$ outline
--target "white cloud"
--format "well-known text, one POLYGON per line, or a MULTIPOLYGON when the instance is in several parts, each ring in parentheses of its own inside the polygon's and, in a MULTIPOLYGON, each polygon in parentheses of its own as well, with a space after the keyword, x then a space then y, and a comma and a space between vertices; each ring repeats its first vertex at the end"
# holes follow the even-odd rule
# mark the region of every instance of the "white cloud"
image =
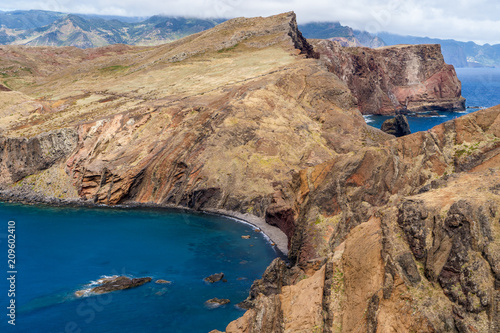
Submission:
POLYGON ((237 0, 193 0, 189 2, 177 0, 87 0, 84 4, 75 0, 19 0, 3 0, 2 7, 6 9, 42 9, 67 12, 131 16, 149 16, 159 14, 185 16, 210 17, 267 16, 292 10, 296 12, 300 23, 315 21, 337 21, 357 29, 374 31, 388 31, 394 33, 441 38, 451 38, 461 40, 472 40, 478 42, 500 43, 500 37, 497 32, 500 31, 500 3, 495 0, 443 0, 439 1, 421 0, 318 0, 314 1, 294 0, 255 0, 251 1, 237 0))

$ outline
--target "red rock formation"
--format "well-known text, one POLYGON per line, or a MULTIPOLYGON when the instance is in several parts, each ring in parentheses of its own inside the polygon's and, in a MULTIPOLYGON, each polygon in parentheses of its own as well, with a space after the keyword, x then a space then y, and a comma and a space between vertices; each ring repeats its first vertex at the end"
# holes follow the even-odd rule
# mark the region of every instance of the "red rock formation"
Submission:
POLYGON ((363 114, 393 114, 397 110, 406 108, 410 111, 443 110, 464 110, 466 101, 461 97, 461 84, 457 77, 453 66, 445 64, 439 45, 401 45, 385 47, 374 49, 358 47, 354 48, 346 48, 335 42, 324 40, 311 40, 315 49, 321 56, 321 60, 328 66, 329 70, 336 74, 347 83, 350 89, 358 101, 358 107, 363 114))
POLYGON ((315 53, 297 30, 293 12, 269 18, 234 19, 210 30, 158 48, 114 48, 93 52, 97 57, 76 63, 69 61, 52 75, 37 77, 39 84, 22 86, 23 97, 16 92, 0 92, 4 106, 0 123, 4 148, 0 151, 1 185, 10 188, 26 188, 62 197, 66 192, 74 197, 107 204, 134 202, 178 205, 198 209, 220 209, 256 215, 281 228, 289 237, 289 258, 293 268, 276 261, 252 289, 248 302, 251 307, 243 317, 228 326, 227 332, 352 331, 384 332, 387 327, 402 332, 497 332, 500 327, 499 261, 500 153, 500 107, 476 112, 434 128, 397 139, 367 125, 356 107, 354 94, 361 109, 373 106, 374 113, 400 106, 410 96, 409 108, 424 109, 423 99, 432 106, 461 103, 458 81, 434 46, 404 46, 375 50, 338 48, 330 42, 314 42, 323 60, 314 59, 315 53), (43 97, 44 110, 34 109, 29 94, 43 97), (8 118, 11 111, 19 109, 16 120, 8 118))

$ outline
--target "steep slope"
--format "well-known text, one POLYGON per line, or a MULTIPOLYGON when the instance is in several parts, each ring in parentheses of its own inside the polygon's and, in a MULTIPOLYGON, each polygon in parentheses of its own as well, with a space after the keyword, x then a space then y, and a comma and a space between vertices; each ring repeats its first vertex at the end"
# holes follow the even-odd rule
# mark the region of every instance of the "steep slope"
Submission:
POLYGON ((393 114, 397 110, 421 111, 437 109, 450 110, 465 110, 465 99, 461 97, 461 85, 452 66, 445 63, 438 45, 395 46, 376 49, 341 47, 338 43, 322 40, 312 40, 312 44, 330 70, 347 83, 352 92, 358 100, 358 106, 363 114, 393 114))
MULTIPOLYGON (((484 110, 431 129, 397 139, 365 124, 358 107, 364 104, 345 77, 339 78, 328 61, 343 61, 345 70, 352 70, 351 51, 338 51, 339 58, 308 43, 298 29, 293 12, 266 18, 238 18, 166 45, 151 47, 111 46, 98 49, 3 47, 1 69, 6 83, 0 93, 0 199, 50 201, 54 198, 101 204, 140 203, 180 206, 203 210, 223 210, 265 220, 270 225, 278 226, 287 236, 291 269, 277 259, 251 290, 245 315, 228 326, 227 332, 323 332, 384 331, 458 332, 496 332, 499 326, 498 303, 498 203, 500 107, 484 110)), ((388 85, 442 70, 445 65, 434 46, 390 48, 377 54, 377 61, 360 62, 357 68, 368 77, 389 57, 412 60, 418 71, 386 72, 388 85)), ((361 58, 370 60, 365 49, 358 49, 361 58)))
MULTIPOLYGON (((80 63, 70 62, 50 66, 56 73, 46 76, 38 76, 33 83, 18 86, 18 92, 37 97, 42 108, 21 115, 2 128, 9 137, 38 137, 48 131, 70 127, 78 133, 77 149, 60 164, 21 182, 43 193, 64 197, 76 190, 79 197, 98 202, 112 204, 129 201, 179 204, 197 208, 207 207, 224 209, 263 216, 272 196, 296 170, 323 162, 335 155, 350 150, 361 141, 371 145, 388 136, 366 125, 357 109, 346 85, 314 59, 312 49, 298 31, 293 13, 270 18, 236 19, 224 23, 210 30, 161 47, 147 48, 111 47, 86 51, 74 51, 80 63), (63 167, 75 189, 69 189, 54 181, 49 187, 44 180, 52 174, 59 174, 63 167), (334 133, 342 133, 342 139, 334 133)), ((4 184, 18 181, 22 166, 6 166, 4 184)), ((31 49, 21 48, 15 50, 24 55, 24 63, 29 60, 31 49)), ((32 166, 27 158, 25 169, 32 173, 32 166)), ((31 66, 38 72, 42 73, 41 67, 31 66)))
POLYGON ((290 270, 278 259, 270 266, 262 279, 255 282, 245 306, 250 307, 243 317, 228 326, 226 332, 394 332, 497 332, 500 327, 499 253, 500 245, 500 107, 495 107, 448 122, 425 132, 387 141, 384 148, 361 148, 354 154, 343 156, 301 171, 283 194, 280 204, 270 208, 269 221, 293 226, 289 257, 295 264, 290 270))

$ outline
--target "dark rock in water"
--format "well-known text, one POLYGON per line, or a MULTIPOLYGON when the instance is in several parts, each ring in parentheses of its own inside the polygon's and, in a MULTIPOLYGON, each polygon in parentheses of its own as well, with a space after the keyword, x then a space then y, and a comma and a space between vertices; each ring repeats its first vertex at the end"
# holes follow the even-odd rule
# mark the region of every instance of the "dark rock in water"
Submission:
POLYGON ((217 282, 223 279, 224 275, 224 273, 217 273, 212 275, 211 275, 205 278, 204 281, 211 283, 217 282))
POLYGON ((137 278, 130 278, 123 276, 115 276, 108 278, 104 278, 97 281, 100 285, 89 289, 81 290, 75 292, 75 296, 79 297, 83 296, 87 294, 101 294, 108 293, 113 291, 127 289, 137 287, 151 281, 152 279, 151 277, 137 278))
POLYGON ((170 284, 173 282, 169 281, 163 279, 159 279, 154 282, 157 284, 170 284))
POLYGON ((407 118, 403 115, 399 114, 394 117, 394 118, 386 120, 381 126, 381 130, 389 134, 399 137, 406 135, 411 134, 410 127, 407 118))
POLYGON ((230 303, 230 300, 228 299, 223 299, 213 298, 211 299, 206 301, 205 304, 212 307, 216 307, 230 303))

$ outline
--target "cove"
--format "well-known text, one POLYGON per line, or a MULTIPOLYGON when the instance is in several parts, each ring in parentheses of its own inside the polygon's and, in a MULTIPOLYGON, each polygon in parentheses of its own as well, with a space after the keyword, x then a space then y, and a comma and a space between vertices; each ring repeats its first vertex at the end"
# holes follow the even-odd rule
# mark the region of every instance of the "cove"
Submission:
MULTIPOLYGON (((1 298, 3 311, 0 332, 207 332, 213 329, 224 330, 229 322, 245 313, 234 305, 245 299, 253 281, 261 277, 266 268, 278 254, 264 234, 254 231, 254 227, 222 216, 174 210, 49 207, 0 203, 1 230, 0 243, 5 258, 1 266, 4 274, 7 270, 7 223, 11 220, 16 221, 16 264, 17 268, 16 295, 16 327, 7 324, 6 296, 1 298), (80 298, 74 297, 74 292, 102 276, 125 275, 131 277, 152 277, 153 281, 136 288, 80 298), (205 301, 214 297, 230 299, 231 303, 216 308, 206 307, 205 301), (227 281, 210 284, 202 280, 208 275, 223 272, 227 281), (172 284, 155 284, 156 279, 169 280, 172 284), (243 239, 241 235, 251 235, 250 239, 243 239)), ((8 290, 7 280, 3 278, 0 284, 2 294, 8 290)))

